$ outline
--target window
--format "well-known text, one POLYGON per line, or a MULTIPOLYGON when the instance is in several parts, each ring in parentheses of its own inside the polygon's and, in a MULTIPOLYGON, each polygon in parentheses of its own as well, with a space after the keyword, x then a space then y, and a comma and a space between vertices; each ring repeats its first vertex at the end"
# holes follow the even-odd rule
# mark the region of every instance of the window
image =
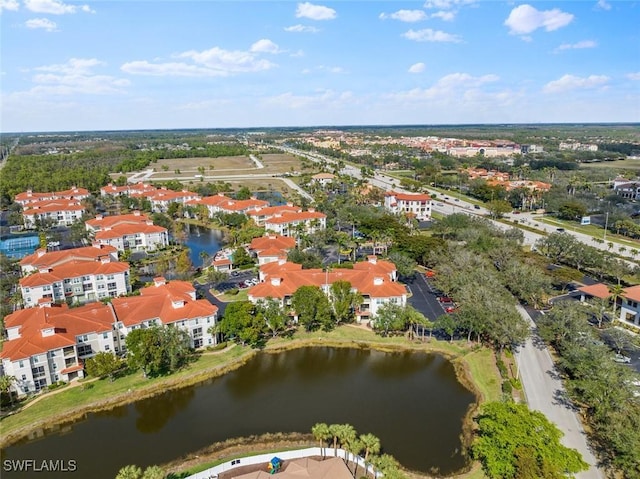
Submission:
POLYGON ((78 346, 78 356, 80 357, 92 354, 93 353, 92 346, 89 344, 85 344, 78 346))
POLYGON ((110 351, 110 345, 105 345, 104 348, 105 351, 110 351))
POLYGON ((107 280, 113 280, 115 279, 114 275, 107 275, 107 280))
POLYGON ((113 283, 108 283, 107 286, 109 290, 113 290, 116 289, 117 286, 115 282, 111 282, 113 283))
POLYGON ((80 282, 80 278, 73 278, 72 281, 73 284, 79 284, 80 282))
POLYGON ((52 290, 51 285, 46 285, 44 286, 43 287, 43 291, 47 292, 52 290))
POLYGON ((104 332, 103 335, 103 339, 108 339, 109 334, 108 332, 104 332))
POLYGON ((24 367, 24 363, 21 359, 19 362, 19 368, 23 368, 24 367))
POLYGON ((97 280, 99 281, 104 279, 104 276, 102 275, 97 275, 96 277, 96 281, 97 280))
POLYGON ((86 335, 81 335, 77 337, 77 342, 80 343, 87 342, 88 340, 88 335, 84 334, 86 335))

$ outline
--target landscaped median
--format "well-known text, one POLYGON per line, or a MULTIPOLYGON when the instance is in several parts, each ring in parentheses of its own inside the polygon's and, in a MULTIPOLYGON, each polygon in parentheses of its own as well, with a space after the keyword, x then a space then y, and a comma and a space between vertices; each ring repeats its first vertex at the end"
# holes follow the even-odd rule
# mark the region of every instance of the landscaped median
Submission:
MULTIPOLYGON (((113 383, 108 380, 95 380, 42 398, 35 404, 2 419, 2 436, 0 446, 4 447, 43 429, 53 429, 62 424, 80 418, 87 413, 108 409, 162 393, 168 390, 189 386, 226 373, 241 366, 258 351, 245 347, 233 346, 221 351, 201 353, 197 359, 182 370, 172 375, 146 379, 138 372, 116 379, 113 383)), ((348 324, 329 332, 320 331, 311 333, 303 331, 296 332, 292 338, 277 338, 270 340, 264 350, 275 353, 284 350, 311 346, 369 348, 384 351, 421 351, 442 354, 449 358, 454 364, 459 380, 476 393, 480 403, 501 397, 499 376, 492 351, 466 342, 424 341, 409 341, 403 336, 383 338, 367 328, 348 324)), ((464 431, 468 441, 470 436, 472 423, 471 419, 475 411, 469 411, 464 431)), ((262 448, 253 442, 253 450, 262 448)), ((213 461, 215 456, 211 456, 208 461, 213 461)), ((268 450, 270 444, 264 444, 268 450)))

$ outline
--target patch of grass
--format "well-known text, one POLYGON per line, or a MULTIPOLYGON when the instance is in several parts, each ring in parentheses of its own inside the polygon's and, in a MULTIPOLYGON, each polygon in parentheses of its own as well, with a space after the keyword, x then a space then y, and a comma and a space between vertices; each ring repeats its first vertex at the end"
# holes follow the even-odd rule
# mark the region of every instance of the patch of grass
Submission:
POLYGON ((239 289, 237 294, 230 294, 226 293, 220 294, 214 290, 210 291, 221 301, 224 302, 231 302, 244 301, 248 300, 248 288, 243 289, 239 289))
POLYGON ((495 356, 492 350, 486 348, 482 348, 469 353, 459 360, 464 362, 468 368, 470 375, 473 379, 473 384, 477 387, 483 398, 483 402, 500 401, 502 396, 500 375, 496 365, 495 356))
MULTIPOLYGON (((604 228, 596 225, 580 225, 575 222, 549 217, 534 217, 534 220, 554 226, 562 227, 569 230, 585 234, 597 239, 603 239, 604 233, 604 228)), ((620 243, 632 248, 640 249, 640 241, 630 239, 630 238, 607 231, 607 238, 606 242, 610 241, 620 243)))

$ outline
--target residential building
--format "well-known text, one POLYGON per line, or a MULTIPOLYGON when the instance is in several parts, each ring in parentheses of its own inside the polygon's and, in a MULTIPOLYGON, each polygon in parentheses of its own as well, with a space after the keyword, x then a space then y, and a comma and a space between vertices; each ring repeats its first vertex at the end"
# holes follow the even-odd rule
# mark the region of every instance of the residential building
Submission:
POLYGON ((360 322, 365 322, 374 317, 379 308, 383 305, 389 303, 405 306, 407 301, 407 291, 404 285, 398 282, 396 268, 393 263, 379 259, 373 255, 368 257, 367 261, 354 264, 353 269, 337 269, 330 271, 324 271, 320 269, 302 269, 301 265, 288 262, 284 259, 262 265, 260 269, 259 277, 261 282, 248 290, 248 299, 255 303, 271 298, 279 301, 282 307, 291 306, 291 298, 298 288, 311 285, 318 286, 330 297, 330 286, 337 281, 346 281, 351 284, 352 290, 362 295, 362 302, 356 310, 356 319, 360 322))
POLYGON ((79 201, 66 199, 52 199, 26 203, 23 209, 22 214, 24 226, 29 229, 37 227, 40 224, 46 223, 52 226, 69 226, 80 220, 85 212, 85 208, 79 201))
POLYGON ((86 228, 92 235, 94 240, 97 244, 112 246, 119 251, 150 251, 167 246, 169 242, 169 237, 167 229, 153 224, 152 220, 145 215, 137 211, 131 214, 111 216, 105 216, 99 215, 94 219, 85 222, 86 228))
POLYGON ((206 206, 209 212, 209 217, 212 218, 215 214, 220 213, 230 214, 231 213, 240 213, 247 214, 251 211, 266 207, 270 204, 266 201, 253 198, 245 200, 237 200, 226 196, 222 193, 215 195, 189 201, 188 204, 192 206, 202 205, 206 206))
POLYGON ((614 190, 617 195, 624 198, 636 200, 640 199, 640 181, 627 181, 629 182, 619 183, 614 186, 614 190))
POLYGON ((110 256, 106 256, 97 261, 90 261, 74 260, 52 267, 44 265, 39 271, 20 279, 19 284, 24 303, 27 308, 36 306, 43 300, 57 302, 68 301, 72 303, 84 303, 110 297, 125 295, 131 292, 129 263, 112 261, 110 256))
POLYGON ((40 391, 44 387, 59 381, 67 382, 84 377, 83 361, 101 351, 117 352, 113 331, 114 318, 110 307, 99 302, 71 309, 66 304, 54 305, 49 301, 41 303, 37 308, 19 310, 5 317, 5 325, 7 338, 0 353, 3 374, 17 378, 12 387, 21 395, 40 391))
POLYGON ((325 187, 331 184, 335 179, 335 175, 334 175, 330 173, 320 173, 313 175, 311 178, 311 182, 319 185, 324 188, 325 187))
POLYGON ((142 194, 156 191, 158 188, 152 185, 143 182, 139 182, 135 184, 128 184, 121 186, 117 186, 110 183, 106 186, 100 189, 101 196, 125 196, 138 195, 142 194))
POLYGON ((82 261, 95 262, 107 257, 112 261, 118 261, 118 253, 117 249, 111 246, 103 245, 96 245, 65 250, 47 252, 47 250, 42 248, 37 250, 32 254, 25 257, 19 262, 23 276, 24 275, 42 270, 52 269, 70 261, 82 261))
POLYGON ((198 348, 217 344, 217 337, 208 330, 216 324, 218 307, 203 299, 196 299, 195 289, 191 283, 183 281, 174 281, 168 282, 162 277, 156 277, 153 285, 140 290, 140 296, 133 296, 113 299, 111 303, 114 310, 117 322, 116 327, 123 338, 132 330, 157 325, 171 326, 183 329, 189 334, 191 347, 198 348))
POLYGON ((420 221, 427 221, 431 219, 431 198, 428 194, 408 193, 402 193, 393 191, 389 191, 385 195, 384 207, 393 214, 402 214, 411 216, 420 221))
POLYGON ((109 305, 98 302, 70 309, 66 304, 53 304, 52 299, 41 300, 37 307, 15 311, 4 319, 7 336, 0 354, 3 374, 14 376, 17 380, 13 387, 21 395, 35 392, 58 381, 68 382, 84 376, 84 361, 100 352, 123 353, 126 349, 125 342, 127 334, 135 329, 168 325, 188 331, 191 346, 195 348, 217 344, 217 338, 209 332, 210 327, 216 324, 218 308, 207 301, 196 299, 195 290, 191 283, 181 281, 167 282, 162 278, 155 278, 154 285, 140 290, 140 296, 116 298, 109 305))
POLYGON ((266 221, 277 215, 281 215, 287 213, 298 213, 302 211, 301 207, 293 205, 291 202, 285 205, 260 207, 246 212, 247 216, 254 221, 257 226, 264 226, 266 221))
POLYGON ((63 200, 67 200, 79 202, 89 197, 89 190, 82 188, 77 188, 75 186, 68 190, 53 192, 33 192, 31 189, 16 195, 14 201, 24 207, 32 203, 39 203, 44 201, 63 200))
POLYGON ((633 326, 640 329, 640 285, 629 287, 624 289, 624 293, 621 300, 620 313, 619 320, 624 324, 633 326))
POLYGON ((310 234, 318 230, 326 229, 326 215, 310 208, 306 211, 291 213, 285 213, 277 214, 265 221, 264 226, 266 231, 274 233, 278 235, 290 237, 297 237, 301 234, 310 234))
POLYGON ((258 260, 258 265, 262 265, 268 263, 278 261, 279 258, 287 256, 288 252, 296 246, 296 240, 292 237, 287 237, 274 234, 270 234, 265 236, 253 239, 250 244, 248 249, 250 253, 256 256, 258 260))

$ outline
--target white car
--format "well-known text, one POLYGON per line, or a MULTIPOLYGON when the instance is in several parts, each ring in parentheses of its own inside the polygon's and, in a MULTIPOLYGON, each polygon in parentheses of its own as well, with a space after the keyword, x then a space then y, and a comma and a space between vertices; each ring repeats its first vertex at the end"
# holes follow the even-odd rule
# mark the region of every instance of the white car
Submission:
POLYGON ((631 358, 630 358, 627 356, 620 354, 615 354, 613 358, 613 359, 615 362, 627 364, 631 362, 631 358))

